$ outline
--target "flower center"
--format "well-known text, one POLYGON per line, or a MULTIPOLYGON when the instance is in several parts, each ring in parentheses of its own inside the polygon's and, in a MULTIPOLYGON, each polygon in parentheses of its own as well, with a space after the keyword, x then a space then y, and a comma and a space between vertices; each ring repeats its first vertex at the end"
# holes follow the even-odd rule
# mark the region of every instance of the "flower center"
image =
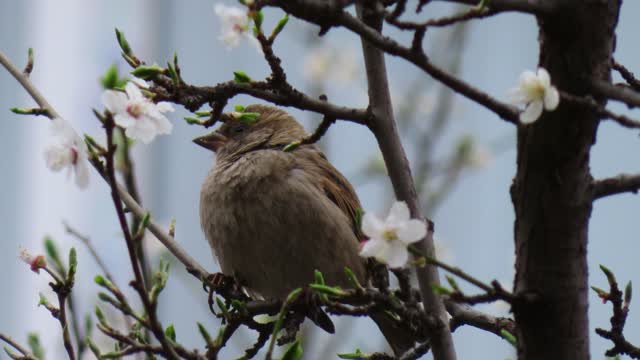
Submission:
POLYGON ((243 33, 246 29, 243 25, 239 23, 234 23, 232 27, 233 31, 237 32, 238 33, 243 33))
POLYGON ((78 160, 78 153, 77 149, 74 146, 70 147, 71 159, 71 161, 72 165, 76 165, 78 160))
POLYGON ((138 103, 132 103, 127 106, 126 110, 129 115, 137 119, 138 118, 143 114, 144 110, 142 104, 138 103))
POLYGON ((398 236, 395 229, 385 229, 382 234, 384 239, 388 242, 392 242, 393 241, 398 240, 398 236))
POLYGON ((535 81, 530 84, 530 85, 528 89, 529 97, 536 100, 545 98, 544 97, 545 91, 545 88, 543 84, 539 81, 535 81))

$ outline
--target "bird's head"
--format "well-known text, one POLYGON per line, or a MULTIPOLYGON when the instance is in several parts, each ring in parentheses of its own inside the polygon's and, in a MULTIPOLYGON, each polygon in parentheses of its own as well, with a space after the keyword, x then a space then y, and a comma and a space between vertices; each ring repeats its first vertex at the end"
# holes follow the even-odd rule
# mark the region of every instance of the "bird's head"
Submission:
POLYGON ((257 104, 248 106, 244 109, 243 113, 256 113, 255 119, 243 119, 237 114, 224 116, 224 123, 216 130, 208 134, 198 137, 192 140, 197 144, 216 153, 219 160, 263 148, 272 148, 286 145, 294 141, 299 140, 306 136, 304 128, 291 116, 278 108, 257 104))

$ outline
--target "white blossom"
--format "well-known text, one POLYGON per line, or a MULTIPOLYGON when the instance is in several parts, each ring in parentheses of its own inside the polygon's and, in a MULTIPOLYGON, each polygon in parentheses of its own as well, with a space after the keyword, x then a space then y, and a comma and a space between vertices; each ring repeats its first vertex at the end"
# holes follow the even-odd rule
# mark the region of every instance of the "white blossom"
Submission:
POLYGON ((106 90, 102 96, 102 101, 105 106, 114 116, 114 120, 117 125, 125 128, 125 133, 128 137, 139 140, 146 144, 152 141, 156 135, 165 134, 169 134, 172 130, 173 125, 169 121, 163 113, 174 111, 173 107, 167 102, 161 102, 157 104, 145 97, 137 84, 147 84, 138 79, 134 79, 126 84, 124 93, 119 91, 111 90, 106 90))
POLYGON ((559 103, 559 94, 556 88, 552 86, 549 74, 544 68, 538 68, 537 73, 529 70, 523 72, 520 77, 518 86, 511 90, 512 102, 516 104, 522 104, 526 106, 524 111, 520 115, 520 122, 526 124, 534 122, 539 118, 543 110, 551 111, 556 109, 559 103))
POLYGON ((46 267, 46 261, 43 255, 35 255, 31 254, 28 250, 20 246, 19 249, 19 258, 24 262, 29 265, 33 272, 39 273, 39 269, 46 267))
POLYGON ((61 118, 54 118, 51 122, 51 130, 54 141, 45 149, 44 156, 48 168, 55 172, 57 172, 65 168, 69 168, 69 175, 72 171, 75 175, 75 181, 78 187, 83 188, 87 187, 89 180, 88 158, 86 145, 84 142, 67 121, 61 118))
POLYGON ((405 266, 409 258, 407 247, 423 238, 427 232, 427 228, 425 222, 415 219, 411 219, 409 210, 405 202, 399 201, 394 204, 385 220, 381 220, 371 213, 367 212, 362 219, 362 231, 370 239, 364 243, 360 252, 360 256, 365 257, 373 257, 380 262, 388 264, 392 268, 396 268, 405 266))
POLYGON ((246 39, 261 52, 260 44, 253 34, 250 24, 251 20, 248 16, 246 9, 220 4, 216 4, 214 8, 215 14, 221 19, 221 34, 218 38, 225 43, 228 49, 234 48, 238 46, 242 38, 246 39))

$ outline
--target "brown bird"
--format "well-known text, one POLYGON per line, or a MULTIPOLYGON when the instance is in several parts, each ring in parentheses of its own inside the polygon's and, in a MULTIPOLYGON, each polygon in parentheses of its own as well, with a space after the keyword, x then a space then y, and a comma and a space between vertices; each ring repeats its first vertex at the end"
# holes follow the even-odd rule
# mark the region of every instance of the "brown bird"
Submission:
MULTIPOLYGON (((224 274, 233 276, 253 295, 268 298, 284 299, 292 289, 305 286, 314 281, 314 270, 321 271, 327 284, 350 287, 344 272, 344 266, 349 267, 362 283, 366 281, 365 262, 359 255, 359 240, 363 237, 355 222, 360 203, 352 186, 340 172, 330 164, 323 153, 313 144, 302 145, 291 151, 283 151, 284 146, 308 136, 303 127, 290 115, 279 109, 262 105, 246 106, 245 112, 260 113, 256 121, 227 120, 216 132, 194 139, 195 143, 216 152, 216 162, 203 183, 200 196, 200 213, 201 225, 224 274)), ((401 336, 392 322, 381 314, 373 317, 396 353, 406 351, 414 342, 401 336)))

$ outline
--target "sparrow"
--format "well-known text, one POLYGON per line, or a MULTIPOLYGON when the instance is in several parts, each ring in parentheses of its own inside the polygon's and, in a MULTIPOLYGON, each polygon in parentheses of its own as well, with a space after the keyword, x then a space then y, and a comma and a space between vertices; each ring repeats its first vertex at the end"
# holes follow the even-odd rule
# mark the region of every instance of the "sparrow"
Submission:
MULTIPOLYGON (((367 282, 365 259, 359 256, 360 242, 364 238, 357 224, 360 203, 352 185, 329 161, 316 144, 305 144, 284 152, 285 146, 308 136, 303 126, 287 113, 277 108, 263 105, 251 105, 244 109, 245 113, 260 114, 251 121, 226 116, 223 125, 211 133, 194 139, 195 143, 214 152, 216 156, 215 163, 203 183, 200 195, 200 220, 203 231, 225 275, 233 276, 253 297, 285 299, 292 290, 314 282, 314 270, 320 271, 329 286, 351 287, 343 269, 348 266, 362 284, 367 282)), ((414 342, 400 337, 395 324, 382 314, 373 317, 396 352, 408 350, 414 342)))

